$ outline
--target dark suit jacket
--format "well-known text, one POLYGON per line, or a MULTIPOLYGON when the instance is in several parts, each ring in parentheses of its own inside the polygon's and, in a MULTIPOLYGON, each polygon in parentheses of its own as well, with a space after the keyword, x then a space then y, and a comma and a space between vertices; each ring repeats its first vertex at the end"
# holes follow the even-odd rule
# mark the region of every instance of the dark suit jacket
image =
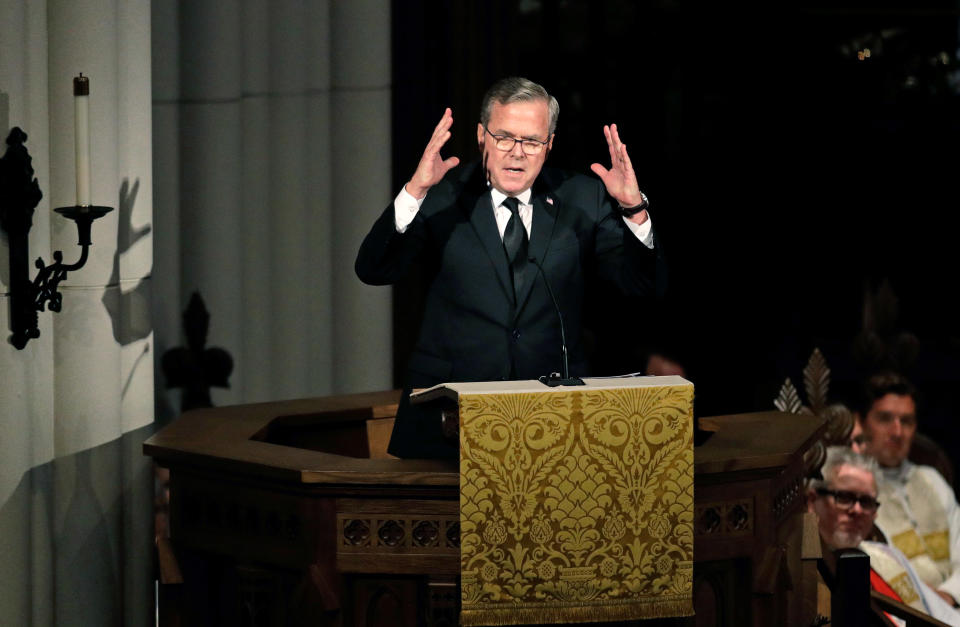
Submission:
MULTIPOLYGON (((457 457, 456 447, 442 440, 439 417, 408 404, 408 390, 450 381, 532 379, 561 369, 561 341, 557 315, 536 265, 527 263, 521 295, 516 304, 507 261, 481 166, 476 163, 451 171, 445 179, 431 189, 412 223, 403 235, 395 232, 393 204, 387 207, 361 245, 354 269, 363 282, 376 285, 391 284, 404 276, 414 260, 420 260, 431 274, 420 335, 408 365, 406 386, 388 451, 402 457, 457 457)), ((563 311, 572 377, 588 374, 581 341, 583 299, 586 281, 599 281, 628 295, 647 297, 662 292, 665 274, 659 245, 650 251, 625 227, 600 180, 544 168, 535 182, 531 199, 533 210, 529 255, 539 260, 563 311)), ((626 332, 632 332, 629 312, 622 312, 614 322, 624 322, 626 332)))

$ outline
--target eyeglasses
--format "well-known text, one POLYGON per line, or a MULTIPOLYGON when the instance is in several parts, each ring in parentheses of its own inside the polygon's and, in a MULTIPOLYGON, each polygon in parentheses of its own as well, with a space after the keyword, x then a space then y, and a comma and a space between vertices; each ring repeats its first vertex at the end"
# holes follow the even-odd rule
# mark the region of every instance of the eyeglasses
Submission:
POLYGON ((512 151, 517 143, 519 143, 523 152, 531 157, 540 154, 549 142, 530 139, 520 139, 504 135, 496 135, 490 132, 488 128, 484 126, 485 131, 494 138, 496 148, 502 151, 507 152, 512 151))
POLYGON ((863 495, 848 491, 837 491, 823 488, 816 489, 817 494, 824 496, 832 496, 837 506, 846 509, 852 508, 855 503, 859 503, 862 510, 868 513, 875 511, 880 504, 874 497, 867 495, 863 495))

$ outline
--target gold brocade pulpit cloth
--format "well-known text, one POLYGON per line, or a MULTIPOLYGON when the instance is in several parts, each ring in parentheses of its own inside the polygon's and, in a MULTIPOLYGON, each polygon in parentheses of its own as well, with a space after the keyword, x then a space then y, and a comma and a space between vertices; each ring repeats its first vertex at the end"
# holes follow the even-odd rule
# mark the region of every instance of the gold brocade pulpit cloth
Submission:
POLYGON ((473 393, 459 389, 460 440, 461 618, 462 625, 544 624, 637 619, 692 615, 693 537, 693 385, 678 377, 649 377, 633 379, 587 379, 587 387, 536 388, 537 382, 526 382, 526 388, 503 388, 495 392, 473 393))

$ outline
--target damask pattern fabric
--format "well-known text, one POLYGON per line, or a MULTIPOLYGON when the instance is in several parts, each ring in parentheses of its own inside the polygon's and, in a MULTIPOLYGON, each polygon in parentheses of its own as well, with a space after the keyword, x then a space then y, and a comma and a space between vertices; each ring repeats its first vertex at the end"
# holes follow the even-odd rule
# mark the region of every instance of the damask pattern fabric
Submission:
POLYGON ((922 585, 906 559, 899 559, 903 554, 898 551, 894 552, 890 546, 880 543, 865 541, 860 544, 859 548, 869 555, 871 568, 892 588, 899 597, 900 601, 922 612, 929 613, 929 608, 925 605, 921 590, 922 585))
POLYGON ((693 533, 693 385, 671 385, 609 389, 571 388, 537 392, 460 395, 461 576, 463 625, 545 624, 692 615, 693 533))

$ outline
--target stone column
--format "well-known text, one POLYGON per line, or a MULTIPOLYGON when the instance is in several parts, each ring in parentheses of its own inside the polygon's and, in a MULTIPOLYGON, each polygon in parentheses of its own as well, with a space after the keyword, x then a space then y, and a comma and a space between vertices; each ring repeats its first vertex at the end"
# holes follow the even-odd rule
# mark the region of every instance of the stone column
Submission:
POLYGON ((304 273, 308 316, 309 376, 307 394, 313 396, 332 394, 334 384, 333 299, 332 230, 333 226, 332 187, 331 103, 330 84, 331 80, 330 9, 328 0, 308 2, 305 18, 309 35, 306 44, 306 95, 307 115, 306 124, 307 140, 304 170, 307 224, 307 262, 311 271, 304 273))
MULTIPOLYGON (((0 378, 0 553, 0 624, 21 625, 48 625, 53 621, 49 603, 33 603, 32 599, 49 600, 53 598, 52 538, 50 532, 50 493, 42 491, 38 473, 31 470, 49 463, 53 456, 53 345, 52 322, 50 315, 39 316, 40 337, 30 341, 23 350, 17 350, 7 341, 10 334, 9 305, 9 250, 6 235, 0 237, 0 378)), ((30 256, 50 260, 49 137, 47 90, 47 5, 23 0, 0 0, 0 118, 0 154, 6 150, 5 140, 11 127, 18 126, 28 135, 27 148, 33 159, 32 165, 44 196, 34 213, 29 239, 30 256)), ((35 271, 30 263, 31 279, 35 271)))
MULTIPOLYGON (((0 95, 0 114, 4 138, 11 124, 24 128, 44 198, 34 215, 30 255, 52 262, 51 250, 61 250, 67 264, 80 257, 75 223, 50 212, 50 208, 75 204, 73 78, 80 71, 91 78, 90 117, 93 204, 113 206, 114 212, 94 223, 88 264, 61 283, 62 312, 39 312, 41 336, 19 352, 5 342, 0 346, 0 415, 0 533, 0 624, 146 624, 150 617, 151 483, 148 465, 132 443, 153 423, 153 379, 149 303, 152 250, 149 3, 145 0, 91 2, 7 0, 0 3, 0 85, 12 91, 0 95)), ((0 277, 5 277, 7 250, 3 245, 0 277)), ((2 327, 9 328, 4 297, 2 327)))
POLYGON ((245 310, 265 307, 261 302, 245 303, 242 297, 241 252, 241 217, 245 184, 242 179, 241 88, 242 84, 241 5, 236 1, 180 3, 180 47, 179 51, 181 86, 180 119, 180 212, 181 302, 186 304, 192 291, 200 290, 211 316, 208 345, 223 347, 234 356, 234 365, 230 390, 212 389, 214 403, 220 405, 241 402, 244 385, 243 323, 245 310))
POLYGON ((390 139, 391 133, 390 66, 390 5, 376 0, 331 3, 332 79, 332 144, 335 157, 332 164, 333 192, 333 273, 334 310, 333 329, 335 366, 334 371, 334 392, 347 392, 386 389, 391 385, 392 340, 391 295, 389 289, 362 285, 353 271, 353 264, 361 241, 387 203, 399 190, 391 190, 390 139))
MULTIPOLYGON (((148 464, 129 447, 122 447, 123 435, 153 423, 153 370, 150 307, 150 276, 152 269, 152 158, 150 102, 150 8, 147 0, 116 3, 109 0, 94 0, 82 4, 61 0, 48 2, 51 157, 51 203, 56 207, 75 203, 72 77, 80 72, 90 77, 91 202, 114 207, 114 211, 94 223, 88 264, 62 285, 63 311, 54 317, 55 386, 53 490, 56 582, 55 621, 64 622, 143 624, 149 617, 152 483, 148 464), (125 589, 124 602, 119 604, 116 589, 125 589)), ((53 221, 53 248, 63 250, 66 261, 78 253, 76 226, 67 220, 53 221)))
POLYGON ((307 224, 314 218, 306 212, 306 128, 305 59, 307 34, 304 19, 304 3, 297 0, 281 0, 270 3, 269 23, 270 31, 270 131, 271 135, 269 172, 270 180, 270 205, 260 209, 268 215, 272 248, 271 263, 272 272, 273 338, 274 355, 273 366, 274 380, 273 399, 297 398, 307 394, 309 367, 308 341, 310 321, 307 316, 306 279, 313 271, 307 261, 307 224))
MULTIPOLYGON (((55 383, 54 436, 56 461, 53 466, 53 532, 55 539, 55 571, 54 622, 66 622, 69 616, 82 623, 122 621, 121 608, 112 600, 112 591, 96 583, 100 578, 116 579, 112 566, 113 541, 123 533, 117 517, 105 518, 100 495, 112 502, 117 496, 120 461, 114 454, 101 459, 97 470, 107 467, 106 473, 95 473, 85 452, 116 438, 121 432, 120 344, 113 337, 114 321, 119 318, 119 288, 114 269, 116 260, 119 208, 94 223, 91 236, 93 243, 86 266, 62 285, 63 309, 54 318, 55 383), (91 571, 80 576, 79 568, 95 554, 99 558, 86 564, 91 571), (113 475, 112 481, 103 481, 104 475, 113 475)), ((74 116, 71 80, 80 72, 90 77, 91 203, 116 206, 118 195, 118 129, 117 16, 112 3, 98 0, 84 6, 65 0, 48 2, 51 157, 50 199, 53 207, 75 204, 74 116)), ((65 261, 77 258, 76 226, 65 219, 52 221, 52 248, 64 251, 65 261)))
POLYGON ((151 2, 153 126, 154 214, 153 242, 155 247, 152 309, 155 338, 155 378, 156 418, 162 424, 180 414, 180 392, 167 390, 165 377, 159 365, 161 356, 168 350, 181 344, 182 311, 185 306, 180 299, 181 256, 180 251, 180 143, 179 3, 175 0, 154 0, 151 2))
POLYGON ((117 246, 111 279, 118 274, 119 322, 114 314, 113 339, 120 344, 120 391, 121 437, 113 441, 121 464, 117 503, 122 503, 120 520, 122 535, 118 538, 122 551, 123 624, 144 626, 152 617, 153 511, 153 464, 142 455, 141 444, 154 423, 154 336, 152 327, 153 215, 151 72, 151 0, 127 0, 112 3, 117 16, 117 47, 114 62, 117 67, 117 145, 118 171, 113 186, 118 221, 117 246))
POLYGON ((242 197, 242 296, 246 307, 242 313, 244 322, 242 355, 255 357, 245 367, 243 402, 260 402, 273 399, 273 371, 275 348, 272 341, 275 321, 272 291, 271 253, 272 249, 271 224, 275 210, 270 184, 271 143, 270 112, 270 2, 266 0, 244 0, 242 8, 243 49, 242 148, 242 178, 244 187, 242 197))

